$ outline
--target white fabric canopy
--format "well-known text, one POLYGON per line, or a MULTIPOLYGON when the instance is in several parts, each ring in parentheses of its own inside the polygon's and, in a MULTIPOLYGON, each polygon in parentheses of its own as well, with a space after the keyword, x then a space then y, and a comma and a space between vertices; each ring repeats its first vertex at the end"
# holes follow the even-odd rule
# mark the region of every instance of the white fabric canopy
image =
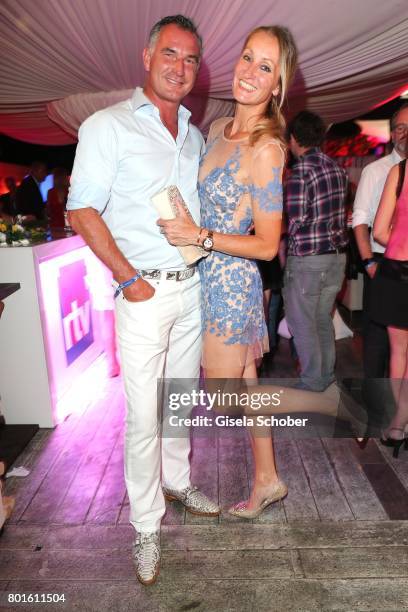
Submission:
MULTIPOLYGON (((75 138, 80 124, 90 115, 100 109, 130 97, 133 92, 132 88, 127 90, 119 90, 108 92, 85 94, 76 94, 63 99, 51 102, 47 106, 47 112, 50 119, 58 124, 65 130, 75 138)), ((207 131, 212 121, 219 117, 231 115, 234 107, 233 102, 226 100, 218 100, 202 96, 189 95, 183 102, 192 112, 192 120, 194 124, 199 125, 204 132, 207 131)))
POLYGON ((195 19, 204 40, 204 56, 196 86, 188 102, 199 126, 205 129, 213 118, 232 111, 230 87, 234 65, 247 32, 260 24, 279 24, 288 26, 294 34, 300 53, 300 64, 287 109, 289 114, 306 106, 322 114, 327 121, 339 121, 354 117, 400 93, 408 85, 408 3, 404 0, 342 0, 311 0, 301 3, 297 0, 254 0, 249 3, 243 0, 130 0, 2 0, 0 7, 0 131, 16 138, 43 144, 63 144, 74 142, 78 126, 83 119, 97 109, 126 97, 135 86, 143 84, 144 76, 141 54, 150 26, 167 14, 182 13, 195 19))

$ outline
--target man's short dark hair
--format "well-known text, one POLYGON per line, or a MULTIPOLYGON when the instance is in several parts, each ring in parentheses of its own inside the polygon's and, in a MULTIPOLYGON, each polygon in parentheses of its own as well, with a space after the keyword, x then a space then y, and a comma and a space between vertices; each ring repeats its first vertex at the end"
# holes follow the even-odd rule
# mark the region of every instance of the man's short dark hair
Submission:
POLYGON ((391 131, 394 129, 395 125, 395 121, 397 116, 401 110, 408 108, 408 102, 404 102, 393 114, 390 119, 390 127, 391 131))
POLYGON ((154 48, 161 30, 168 25, 175 25, 181 29, 190 32, 196 36, 199 46, 201 56, 203 44, 202 43, 202 39, 198 31, 196 26, 192 20, 178 13, 177 15, 167 16, 158 21, 151 29, 148 40, 148 46, 150 49, 154 48))
POLYGON ((305 110, 298 113, 289 123, 287 129, 287 134, 289 138, 292 135, 300 146, 309 148, 312 147, 320 146, 324 140, 326 131, 326 127, 321 117, 315 113, 305 110))

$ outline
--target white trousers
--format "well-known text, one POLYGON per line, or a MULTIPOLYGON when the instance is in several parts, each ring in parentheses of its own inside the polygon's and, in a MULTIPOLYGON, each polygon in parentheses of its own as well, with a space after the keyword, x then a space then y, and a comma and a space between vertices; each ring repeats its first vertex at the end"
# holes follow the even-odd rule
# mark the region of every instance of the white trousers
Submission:
POLYGON ((160 437, 160 426, 157 401, 157 378, 185 378, 198 379, 201 352, 200 291, 199 275, 197 271, 190 279, 180 281, 161 279, 148 281, 157 290, 152 298, 143 302, 129 302, 120 295, 116 300, 116 323, 127 405, 125 440, 125 478, 130 504, 130 521, 137 531, 145 532, 158 530, 165 511, 165 503, 160 482, 171 488, 179 490, 190 485, 190 467, 189 463, 190 443, 189 436, 179 437, 160 437))

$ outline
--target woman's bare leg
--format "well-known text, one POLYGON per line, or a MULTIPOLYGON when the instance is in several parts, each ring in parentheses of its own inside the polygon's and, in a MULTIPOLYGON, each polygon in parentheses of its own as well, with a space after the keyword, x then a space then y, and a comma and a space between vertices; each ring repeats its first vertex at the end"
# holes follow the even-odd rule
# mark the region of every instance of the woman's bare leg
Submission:
POLYGON ((397 438, 397 431, 392 431, 393 429, 400 430, 401 438, 404 434, 403 431, 408 422, 408 330, 389 326, 387 329, 390 342, 390 380, 396 406, 396 411, 394 416, 390 423, 387 432, 391 437, 397 438))
POLYGON ((389 326, 387 329, 390 342, 390 348, 391 352, 390 357, 390 378, 395 379, 402 379, 406 376, 408 364, 408 330, 389 326))
MULTIPOLYGON (((271 428, 267 426, 255 425, 248 427, 248 431, 254 460, 254 472, 253 485, 250 497, 246 504, 246 509, 251 510, 259 507, 265 497, 265 490, 272 485, 276 484, 279 480, 276 467, 271 428)), ((255 363, 251 363, 245 368, 243 378, 249 383, 248 392, 253 384, 257 381, 255 363)))
POLYGON ((269 315, 269 305, 271 297, 271 289, 265 289, 263 292, 263 299, 264 315, 267 326, 268 325, 269 315))
MULTIPOLYGON (((259 398, 260 394, 268 395, 271 401, 258 410, 246 405, 243 410, 249 416, 263 415, 267 416, 307 412, 338 416, 350 420, 357 430, 365 428, 365 413, 356 402, 348 408, 342 403, 340 391, 334 383, 323 392, 306 391, 294 388, 272 385, 259 385, 257 380, 255 362, 245 368, 208 368, 204 370, 207 390, 214 393, 221 391, 244 393, 252 398, 259 398), (272 397, 281 397, 278 405, 272 397)), ((255 425, 248 428, 254 460, 254 481, 249 500, 245 503, 246 509, 251 510, 259 507, 265 497, 265 491, 279 481, 275 461, 271 428, 265 425, 255 425)), ((222 406, 217 408, 232 414, 238 414, 242 413, 242 408, 222 406)))
POLYGON ((348 394, 340 391, 337 384, 333 383, 323 392, 307 391, 300 389, 274 385, 258 385, 252 386, 246 390, 251 396, 252 400, 259 400, 260 395, 270 400, 264 402, 261 408, 244 407, 245 413, 249 416, 255 417, 259 415, 270 416, 289 415, 295 413, 314 413, 337 417, 351 425, 355 435, 362 435, 366 429, 367 415, 365 409, 348 394), (275 399, 279 397, 279 404, 275 399))
MULTIPOLYGON (((249 500, 245 504, 247 509, 251 510, 259 507, 265 497, 265 490, 279 481, 276 470, 271 427, 256 425, 247 428, 249 435, 254 461, 254 472, 253 485, 249 500)), ((238 368, 208 369, 204 370, 207 390, 211 392, 224 391, 250 393, 252 386, 257 383, 256 364, 253 362, 244 368, 238 368)), ((230 412, 237 414, 233 407, 230 412)), ((228 407, 218 407, 223 408, 229 412, 228 407)))
MULTIPOLYGON (((239 386, 240 381, 238 376, 233 380, 224 381, 226 385, 233 386, 235 391, 249 394, 254 405, 259 402, 260 397, 266 398, 261 407, 254 408, 246 405, 238 409, 231 408, 230 414, 244 413, 249 416, 254 417, 258 415, 268 416, 289 415, 295 413, 314 413, 337 417, 351 422, 356 431, 364 430, 367 418, 366 412, 359 403, 354 400, 350 395, 341 392, 335 382, 322 392, 309 391, 280 385, 259 385, 255 376, 250 378, 247 371, 241 387, 239 386), (279 397, 279 404, 275 399, 279 397)), ((226 370, 212 369, 206 371, 206 375, 216 380, 207 380, 214 392, 220 389, 220 378, 227 379, 226 370)), ((242 372, 241 376, 245 376, 243 369, 230 370, 236 375, 242 372)))

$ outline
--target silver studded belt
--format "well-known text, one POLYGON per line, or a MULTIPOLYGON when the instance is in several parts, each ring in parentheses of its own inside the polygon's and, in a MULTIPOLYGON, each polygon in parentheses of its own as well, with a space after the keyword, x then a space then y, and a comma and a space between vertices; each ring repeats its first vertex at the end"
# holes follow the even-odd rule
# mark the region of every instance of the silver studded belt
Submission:
POLYGON ((162 279, 180 281, 186 280, 192 277, 196 270, 196 266, 194 266, 181 270, 174 271, 158 270, 140 270, 142 277, 148 279, 162 279))

